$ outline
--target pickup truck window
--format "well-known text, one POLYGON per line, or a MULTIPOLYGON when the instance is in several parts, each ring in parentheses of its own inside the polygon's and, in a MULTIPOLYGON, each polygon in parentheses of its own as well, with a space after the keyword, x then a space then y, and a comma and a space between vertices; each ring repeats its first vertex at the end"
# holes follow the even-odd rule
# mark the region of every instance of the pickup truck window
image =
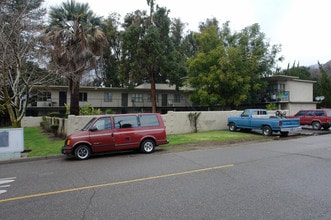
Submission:
POLYGON ((249 115, 250 115, 248 110, 245 110, 241 115, 241 117, 249 117, 249 115))
POLYGON ((255 110, 257 111, 253 111, 252 115, 267 115, 267 112, 262 110, 255 110))

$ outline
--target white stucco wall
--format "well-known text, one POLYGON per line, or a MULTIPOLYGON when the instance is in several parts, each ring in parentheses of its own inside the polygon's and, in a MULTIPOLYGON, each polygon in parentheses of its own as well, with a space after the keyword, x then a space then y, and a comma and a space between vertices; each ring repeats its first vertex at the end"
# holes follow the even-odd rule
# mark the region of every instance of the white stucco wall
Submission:
POLYGON ((303 103, 291 103, 291 105, 289 105, 289 114, 287 115, 295 115, 298 111, 303 110, 312 109, 316 109, 316 104, 314 103, 315 104, 303 103))
MULTIPOLYGON (((243 112, 234 110, 232 111, 201 111, 198 119, 198 123, 197 127, 199 132, 203 131, 220 130, 227 130, 227 118, 230 116, 238 116, 243 112)), ((192 112, 176 112, 170 111, 166 114, 162 115, 166 128, 167 134, 178 134, 189 133, 193 131, 188 116, 192 112)), ((83 128, 86 123, 94 116, 79 116, 69 115, 64 124, 64 128, 61 128, 62 124, 61 122, 58 133, 62 133, 69 134, 73 133, 83 128)), ((40 122, 42 121, 42 117, 25 117, 22 121, 22 127, 35 127, 40 126, 40 122)), ((268 111, 268 114, 275 114, 276 111, 268 111)), ((286 112, 288 116, 288 111, 286 111, 286 112)))
MULTIPOLYGON (((242 111, 202 111, 198 119, 198 131, 221 130, 227 129, 227 117, 235 115, 240 115, 242 111)), ((190 112, 176 112, 170 111, 166 114, 162 115, 166 128, 168 134, 173 134, 188 133, 192 132, 192 130, 188 116, 190 112)), ((83 128, 84 126, 93 116, 79 116, 69 115, 64 124, 64 131, 66 134, 70 134, 83 128)), ((40 126, 40 122, 42 121, 42 117, 24 117, 22 121, 22 127, 36 127, 40 126)), ((59 131, 63 128, 59 127, 59 131)))
MULTIPOLYGON (((227 119, 229 116, 238 115, 243 111, 202 111, 198 119, 198 126, 197 124, 198 131, 222 130, 227 129, 227 119)), ((162 115, 166 128, 168 134, 173 134, 188 133, 192 132, 192 128, 188 116, 192 112, 175 112, 169 111, 166 115, 162 115)))
POLYGON ((39 127, 40 125, 41 120, 42 122, 42 117, 38 117, 28 116, 29 117, 24 117, 21 122, 21 127, 39 127))
POLYGON ((288 81, 286 86, 286 90, 290 91, 290 101, 293 102, 312 102, 313 100, 313 83, 307 83, 300 81, 288 81))

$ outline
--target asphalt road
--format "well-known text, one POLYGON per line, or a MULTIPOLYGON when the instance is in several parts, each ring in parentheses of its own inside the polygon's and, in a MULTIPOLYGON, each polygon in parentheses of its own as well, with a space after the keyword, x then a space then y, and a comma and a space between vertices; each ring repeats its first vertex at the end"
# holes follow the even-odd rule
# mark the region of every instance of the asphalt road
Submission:
POLYGON ((35 219, 135 219, 268 219, 331 219, 331 134, 288 139, 281 139, 269 142, 231 145, 227 147, 164 154, 157 152, 149 155, 134 153, 116 154, 94 157, 86 161, 69 160, 62 158, 6 164, 0 164, 0 219, 35 219))

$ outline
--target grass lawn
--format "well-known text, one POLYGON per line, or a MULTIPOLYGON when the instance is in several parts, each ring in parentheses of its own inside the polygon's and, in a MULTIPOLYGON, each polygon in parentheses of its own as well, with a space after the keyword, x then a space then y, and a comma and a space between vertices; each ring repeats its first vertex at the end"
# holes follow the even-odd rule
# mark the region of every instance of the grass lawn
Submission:
MULTIPOLYGON (((193 147, 194 143, 199 145, 201 149, 201 147, 208 147, 207 145, 214 141, 217 144, 238 142, 245 141, 258 140, 262 140, 266 138, 259 134, 237 132, 221 131, 210 131, 206 132, 190 133, 182 134, 168 135, 169 144, 160 146, 161 151, 168 152, 173 151, 175 152, 187 150, 196 149, 196 145, 193 147), (205 143, 205 146, 200 143, 205 143)), ((24 150, 29 151, 28 157, 42 156, 57 155, 61 154, 61 148, 64 143, 64 139, 55 139, 48 136, 42 133, 40 127, 34 127, 32 128, 24 128, 24 150)))
POLYGON ((64 140, 57 140, 51 139, 47 136, 43 134, 42 133, 40 128, 38 127, 27 127, 29 128, 24 128, 24 150, 26 151, 30 151, 28 155, 28 157, 40 156, 44 156, 61 154, 61 148, 64 144, 64 140))
POLYGON ((216 131, 212 131, 193 133, 169 135, 167 137, 170 143, 168 144, 173 145, 187 143, 195 142, 210 141, 218 141, 216 142, 225 141, 232 141, 230 140, 237 141, 248 140, 261 139, 264 137, 263 136, 250 133, 223 131, 218 130, 216 131))

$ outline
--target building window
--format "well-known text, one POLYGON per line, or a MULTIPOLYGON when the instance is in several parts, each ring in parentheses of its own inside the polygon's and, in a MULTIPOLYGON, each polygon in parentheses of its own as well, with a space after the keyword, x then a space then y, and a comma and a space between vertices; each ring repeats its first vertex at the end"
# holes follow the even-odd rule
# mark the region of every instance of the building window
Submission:
POLYGON ((112 102, 112 93, 109 92, 105 92, 104 95, 104 102, 112 102))
POLYGON ((174 94, 174 103, 179 103, 180 101, 180 94, 174 94))
MULTIPOLYGON (((151 102, 151 94, 147 94, 147 102, 151 102)), ((156 94, 156 102, 158 102, 158 94, 156 94)))
POLYGON ((140 93, 135 93, 137 94, 132 94, 132 102, 143 102, 143 95, 140 93))
POLYGON ((47 101, 51 100, 51 92, 39 92, 37 96, 37 101, 47 101))
POLYGON ((87 93, 79 93, 79 101, 83 101, 86 102, 87 100, 87 93))
POLYGON ((285 90, 285 84, 278 83, 280 84, 275 84, 271 86, 271 91, 274 92, 284 92, 285 90))

